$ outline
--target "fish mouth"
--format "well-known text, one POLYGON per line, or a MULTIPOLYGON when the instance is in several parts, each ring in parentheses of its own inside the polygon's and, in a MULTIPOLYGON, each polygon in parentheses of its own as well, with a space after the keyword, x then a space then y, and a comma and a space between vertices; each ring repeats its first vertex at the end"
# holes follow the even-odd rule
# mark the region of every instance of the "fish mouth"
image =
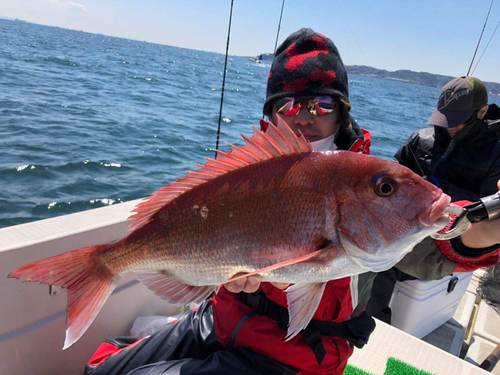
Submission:
POLYGON ((418 219, 421 224, 426 227, 436 226, 440 226, 444 227, 449 221, 448 217, 443 216, 444 210, 447 208, 451 201, 451 199, 448 195, 444 194, 440 194, 440 196, 436 199, 423 211, 417 216, 418 219))

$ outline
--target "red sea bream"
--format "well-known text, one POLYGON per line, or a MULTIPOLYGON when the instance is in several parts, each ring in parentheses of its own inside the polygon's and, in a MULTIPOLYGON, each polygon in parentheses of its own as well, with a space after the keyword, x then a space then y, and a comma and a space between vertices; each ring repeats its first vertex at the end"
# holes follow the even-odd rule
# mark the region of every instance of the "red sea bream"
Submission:
POLYGON ((294 283, 286 290, 290 317, 288 340, 307 326, 317 308, 327 281, 370 271, 381 271, 392 267, 422 239, 445 226, 449 220, 441 216, 451 199, 437 188, 401 165, 374 157, 345 151, 314 152, 307 140, 296 135, 283 123, 277 127, 271 125, 266 134, 255 129, 252 138, 245 137, 246 146, 234 146, 229 153, 219 153, 217 160, 210 160, 198 170, 159 190, 136 207, 127 237, 115 243, 92 246, 31 263, 15 270, 9 276, 68 288, 66 349, 83 335, 115 287, 117 279, 125 272, 134 271, 143 284, 170 303, 181 304, 201 301, 239 272, 260 273, 263 281, 294 283))

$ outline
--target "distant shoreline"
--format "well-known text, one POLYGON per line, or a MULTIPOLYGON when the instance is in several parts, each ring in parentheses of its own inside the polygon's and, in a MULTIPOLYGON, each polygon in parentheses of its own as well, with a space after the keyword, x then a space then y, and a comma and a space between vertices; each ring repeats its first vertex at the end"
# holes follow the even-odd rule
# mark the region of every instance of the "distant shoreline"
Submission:
MULTIPOLYGON (((429 73, 425 72, 418 72, 407 70, 388 71, 383 69, 379 69, 363 65, 345 65, 346 69, 349 74, 363 75, 363 76, 389 80, 415 84, 441 89, 447 83, 457 77, 429 73)), ((500 96, 500 83, 483 81, 487 88, 489 96, 500 96)), ((265 61, 266 65, 271 62, 265 61)), ((248 57, 251 59, 255 59, 255 57, 248 57)))
MULTIPOLYGON (((346 65, 347 72, 351 74, 356 74, 371 77, 411 83, 431 87, 441 88, 448 82, 456 77, 429 73, 425 72, 416 72, 409 70, 399 70, 391 72, 383 69, 379 69, 363 65, 346 65)), ((500 96, 500 83, 490 82, 484 81, 489 95, 500 96)), ((59 28, 60 27, 47 25, 39 24, 23 20, 0 16, 0 20, 4 20, 17 22, 30 23, 40 26, 59 28)), ((69 30, 83 32, 91 34, 104 35, 100 33, 93 33, 80 30, 70 29, 66 29, 69 30)), ((113 38, 136 40, 133 39, 113 36, 107 36, 113 38)), ((239 57, 246 57, 254 59, 256 57, 250 56, 241 56, 233 55, 239 57)), ((159 44, 157 43, 137 40, 137 41, 154 44, 159 44)), ((172 47, 183 48, 187 47, 172 46, 172 47)))
MULTIPOLYGON (((393 72, 362 65, 352 65, 346 67, 348 73, 362 75, 377 78, 393 80, 433 87, 441 89, 444 85, 456 77, 428 73, 426 72, 416 72, 409 70, 398 70, 393 72)), ((488 90, 488 95, 500 96, 500 84, 498 83, 484 81, 485 84, 488 90)))

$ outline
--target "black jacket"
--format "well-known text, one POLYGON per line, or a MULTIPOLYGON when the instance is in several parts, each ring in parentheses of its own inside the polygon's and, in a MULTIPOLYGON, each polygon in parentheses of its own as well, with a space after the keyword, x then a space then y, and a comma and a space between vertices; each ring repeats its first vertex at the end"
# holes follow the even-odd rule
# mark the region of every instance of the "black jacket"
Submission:
MULTIPOLYGON (((348 115, 346 122, 340 125, 339 133, 336 139, 335 138, 335 143, 340 150, 351 150, 357 142, 364 145, 358 150, 361 151, 363 147, 366 147, 365 142, 365 135, 357 123, 351 115, 348 115)), ((369 149, 369 143, 368 146, 369 149)))
POLYGON ((466 200, 476 201, 481 197, 493 194, 498 191, 496 183, 500 178, 500 109, 497 105, 491 104, 483 120, 477 120, 465 128, 452 139, 445 128, 438 127, 422 129, 412 134, 405 144, 400 148, 395 157, 399 163, 406 166, 419 175, 426 176, 429 181, 433 182, 445 192, 452 197, 452 201, 466 200))
MULTIPOLYGON (((467 126, 452 139, 444 127, 431 127, 415 131, 395 155, 396 160, 439 187, 456 202, 462 200, 477 201, 481 197, 493 194, 498 190, 496 185, 500 177, 500 109, 495 105, 491 105, 483 120, 477 120, 467 126)), ((439 279, 458 269, 465 269, 466 267, 458 268, 456 263, 447 258, 433 239, 429 237, 419 244, 392 269, 379 274, 375 279, 368 308, 372 315, 390 324, 391 320, 391 312, 389 304, 396 281, 414 278, 425 280, 434 280, 439 279)), ((459 239, 452 239, 450 243, 456 253, 466 256, 462 259, 472 260, 483 254, 496 250, 497 246, 484 249, 470 249, 464 246, 459 239)))

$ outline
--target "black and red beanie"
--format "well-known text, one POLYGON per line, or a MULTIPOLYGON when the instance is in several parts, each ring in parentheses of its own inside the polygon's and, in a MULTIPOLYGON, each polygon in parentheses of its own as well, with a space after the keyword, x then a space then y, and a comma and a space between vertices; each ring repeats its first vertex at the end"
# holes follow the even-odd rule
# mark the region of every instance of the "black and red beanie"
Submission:
POLYGON ((270 116, 272 102, 284 97, 311 96, 328 96, 349 101, 347 73, 335 44, 327 37, 309 28, 302 28, 289 36, 278 48, 272 64, 268 79, 266 100, 264 106, 264 114, 270 116))

